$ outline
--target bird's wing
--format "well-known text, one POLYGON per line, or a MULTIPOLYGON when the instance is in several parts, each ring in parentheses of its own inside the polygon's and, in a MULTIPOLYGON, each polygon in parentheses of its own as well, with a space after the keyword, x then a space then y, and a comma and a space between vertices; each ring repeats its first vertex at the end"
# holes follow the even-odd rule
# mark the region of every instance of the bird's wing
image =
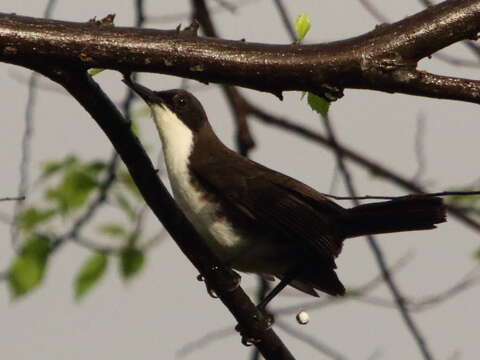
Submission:
POLYGON ((196 176, 201 185, 221 195, 224 201, 252 219, 259 227, 275 229, 283 239, 296 242, 308 252, 315 251, 330 267, 335 268, 333 258, 339 254, 342 240, 337 234, 335 219, 343 209, 339 206, 330 201, 314 190, 289 177, 266 168, 259 164, 239 156, 226 160, 219 157, 215 160, 210 161, 207 166, 191 164, 191 170, 196 176), (242 162, 241 167, 238 162, 242 162))

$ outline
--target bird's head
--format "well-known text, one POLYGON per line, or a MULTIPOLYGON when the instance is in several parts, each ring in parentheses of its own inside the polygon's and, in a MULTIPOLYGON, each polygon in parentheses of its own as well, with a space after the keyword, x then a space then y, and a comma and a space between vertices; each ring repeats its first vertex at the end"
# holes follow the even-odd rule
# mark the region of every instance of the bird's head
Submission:
POLYGON ((192 133, 196 133, 208 122, 207 117, 202 105, 192 94, 185 90, 181 89, 176 89, 164 91, 153 91, 139 84, 134 82, 128 78, 124 78, 124 83, 137 93, 149 106, 157 123, 158 129, 169 125, 165 122, 172 122, 179 121, 185 125, 192 133))

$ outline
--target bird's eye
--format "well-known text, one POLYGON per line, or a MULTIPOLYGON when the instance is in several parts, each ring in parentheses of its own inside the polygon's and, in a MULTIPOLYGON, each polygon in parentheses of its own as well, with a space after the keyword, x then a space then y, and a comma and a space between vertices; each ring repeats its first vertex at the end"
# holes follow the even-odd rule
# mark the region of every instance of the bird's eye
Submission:
POLYGON ((185 97, 184 97, 180 95, 176 95, 174 99, 175 104, 178 108, 182 108, 186 106, 187 101, 186 101, 185 97))

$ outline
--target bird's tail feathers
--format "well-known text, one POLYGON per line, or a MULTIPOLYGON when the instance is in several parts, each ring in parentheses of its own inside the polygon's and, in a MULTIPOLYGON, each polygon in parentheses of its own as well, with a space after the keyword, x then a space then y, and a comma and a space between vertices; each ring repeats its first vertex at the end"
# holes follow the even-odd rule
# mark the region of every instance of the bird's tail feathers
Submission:
POLYGON ((414 195, 383 202, 371 203, 358 206, 348 209, 342 223, 342 228, 345 238, 360 236, 370 234, 376 234, 420 230, 426 230, 434 228, 436 224, 446 221, 446 210, 442 198, 436 197, 418 195, 414 195))

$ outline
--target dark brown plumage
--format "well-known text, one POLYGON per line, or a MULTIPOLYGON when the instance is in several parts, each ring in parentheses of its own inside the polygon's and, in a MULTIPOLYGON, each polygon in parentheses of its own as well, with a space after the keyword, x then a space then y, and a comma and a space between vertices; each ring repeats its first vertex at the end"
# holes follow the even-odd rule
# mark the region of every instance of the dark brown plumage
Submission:
MULTIPOLYGON (((249 236, 260 238, 265 236, 260 229, 266 228, 275 233, 274 247, 280 248, 277 261, 283 263, 288 268, 293 267, 298 259, 305 263, 305 269, 292 285, 310 294, 315 295, 313 288, 323 291, 331 295, 344 295, 345 289, 336 275, 334 258, 340 254, 343 242, 347 238, 365 235, 405 231, 433 229, 437 223, 445 222, 445 210, 442 199, 437 197, 411 196, 389 201, 367 204, 348 209, 343 208, 312 188, 292 178, 267 168, 232 151, 220 143, 207 122, 201 130, 206 133, 196 138, 191 157, 190 167, 193 177, 203 189, 210 194, 215 194, 215 200, 221 202, 224 213, 250 232, 249 236)), ((281 274, 273 274, 281 278, 281 274)))
POLYGON ((361 235, 432 229, 438 223, 445 222, 445 208, 441 197, 412 196, 345 209, 314 189, 292 178, 267 168, 236 153, 224 146, 214 133, 201 104, 193 95, 183 90, 155 92, 127 81, 128 85, 141 95, 151 108, 163 142, 170 179, 174 184, 173 189, 180 206, 214 251, 235 269, 283 278, 290 278, 293 270, 294 275, 290 285, 317 297, 315 289, 334 295, 344 295, 345 289, 335 273, 335 257, 340 255, 344 239, 361 235))

